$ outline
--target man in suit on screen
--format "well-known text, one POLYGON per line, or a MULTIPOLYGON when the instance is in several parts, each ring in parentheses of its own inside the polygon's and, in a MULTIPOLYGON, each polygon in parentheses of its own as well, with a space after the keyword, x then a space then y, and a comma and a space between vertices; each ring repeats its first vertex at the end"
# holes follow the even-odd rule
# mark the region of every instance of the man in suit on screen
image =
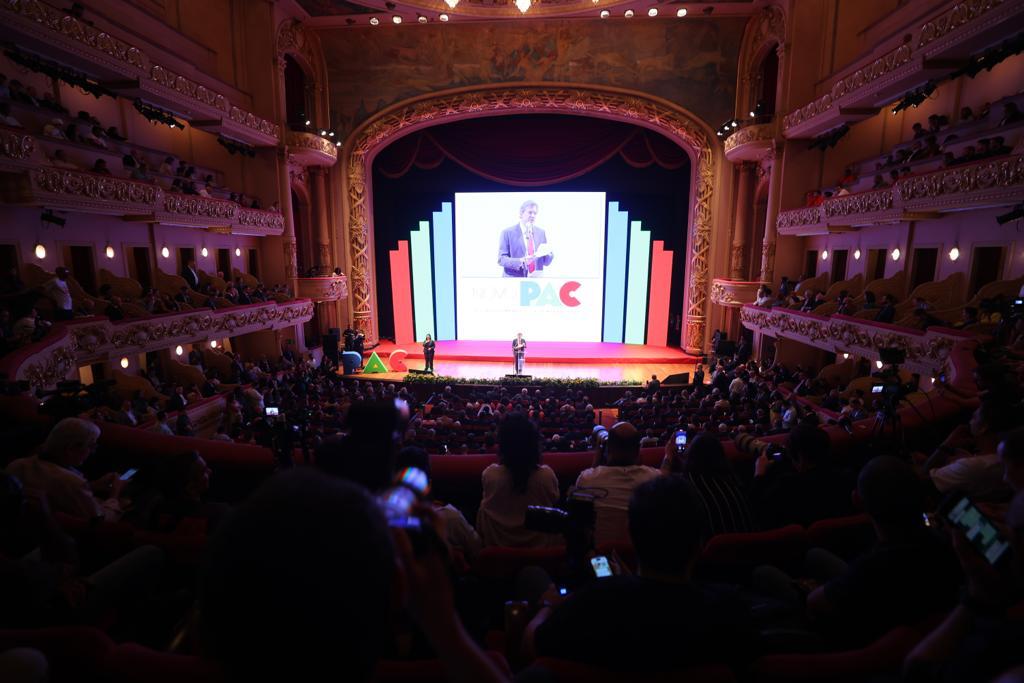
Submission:
POLYGON ((537 275, 553 261, 553 254, 547 243, 545 231, 534 224, 538 209, 537 202, 528 200, 521 205, 519 223, 503 230, 500 236, 498 263, 502 266, 504 277, 527 277, 537 275))

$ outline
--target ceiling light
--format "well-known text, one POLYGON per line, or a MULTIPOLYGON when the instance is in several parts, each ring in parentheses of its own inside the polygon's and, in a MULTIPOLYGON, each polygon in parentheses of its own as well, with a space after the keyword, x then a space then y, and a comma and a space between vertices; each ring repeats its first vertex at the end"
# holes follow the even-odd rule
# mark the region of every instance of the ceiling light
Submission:
POLYGON ((855 250, 853 255, 854 255, 855 260, 859 260, 861 257, 861 251, 859 248, 855 250))
POLYGON ((628 18, 632 18, 634 15, 634 11, 631 9, 627 9, 624 13, 624 17, 628 18))
MULTIPOLYGON (((380 23, 378 18, 376 17, 371 17, 369 21, 369 22, 372 26, 376 26, 380 23)), ((307 126, 309 124, 308 120, 307 122, 307 126)))
POLYGON ((113 259, 115 256, 115 251, 113 247, 108 243, 105 248, 105 254, 108 259, 113 259))
MULTIPOLYGON (((307 126, 311 125, 311 120, 307 119, 305 122, 306 127, 307 126)), ((374 20, 371 20, 371 24, 373 21, 374 20)))
MULTIPOLYGON (((326 136, 328 131, 325 129, 321 129, 320 134, 322 136, 326 136)), ((397 22, 395 23, 399 23, 401 22, 397 22)))
POLYGON ((756 115, 754 111, 750 111, 749 114, 750 117, 755 117, 756 115))
POLYGON ((210 347, 215 349, 216 347, 217 349, 217 341, 215 340, 211 340, 210 343, 210 347))
POLYGON ((648 10, 648 16, 651 17, 656 17, 658 14, 658 9, 655 7, 653 7, 648 10))
POLYGON ((602 10, 600 13, 600 18, 605 19, 607 19, 610 15, 610 11, 608 10, 602 10))
POLYGON ((120 365, 123 369, 127 369, 129 366, 130 362, 128 358, 129 357, 122 357, 120 360, 120 365))
POLYGON ((45 246, 41 243, 37 243, 34 249, 34 253, 37 259, 45 259, 46 255, 46 250, 45 246))
POLYGON ((841 354, 844 360, 848 360, 850 355, 849 353, 845 352, 841 354))
POLYGON ((208 249, 204 246, 201 250, 201 256, 204 258, 208 257, 209 251, 208 253, 208 249))
POLYGON ((459 0, 445 0, 445 2, 451 9, 455 9, 459 3, 459 0))
POLYGON ((821 258, 823 261, 828 259, 829 253, 827 249, 823 250, 821 254, 821 258))
POLYGON ((891 253, 891 257, 893 261, 897 261, 900 259, 901 253, 900 249, 898 248, 894 248, 891 253))
POLYGON ((240 257, 241 256, 241 252, 240 248, 236 247, 235 250, 235 255, 236 257, 240 257))
POLYGON ((167 246, 163 246, 161 250, 161 256, 166 259, 170 257, 170 252, 167 246))
POLYGON ((438 17, 441 22, 447 22, 449 21, 449 17, 447 14, 443 13, 438 17))
POLYGON ((879 361, 876 361, 876 367, 877 369, 881 369, 883 367, 883 363, 881 360, 877 360, 879 361))
POLYGON ((956 261, 960 257, 960 253, 959 248, 955 246, 950 249, 948 254, 950 261, 956 261))
POLYGON ((685 17, 687 14, 688 10, 685 8, 681 8, 677 10, 676 16, 680 18, 685 17))
POLYGON ((529 10, 531 6, 531 0, 515 0, 515 5, 521 13, 525 14, 529 10))
POLYGON ((402 23, 402 17, 397 15, 393 15, 392 18, 393 23, 397 25, 402 23))
MULTIPOLYGON (((335 133, 334 131, 330 131, 328 134, 328 137, 335 137, 335 133)), ((426 17, 422 17, 420 18, 424 20, 420 22, 422 23, 426 23, 425 21, 426 17)))
POLYGON ((422 15, 418 15, 418 22, 422 24, 423 24, 427 23, 428 19, 424 16, 422 15))
POLYGON ((339 141, 336 141, 335 144, 336 147, 340 147, 342 143, 341 143, 340 139, 339 141))
POLYGON ((175 353, 178 357, 179 356, 183 355, 183 348, 180 344, 175 347, 175 353))

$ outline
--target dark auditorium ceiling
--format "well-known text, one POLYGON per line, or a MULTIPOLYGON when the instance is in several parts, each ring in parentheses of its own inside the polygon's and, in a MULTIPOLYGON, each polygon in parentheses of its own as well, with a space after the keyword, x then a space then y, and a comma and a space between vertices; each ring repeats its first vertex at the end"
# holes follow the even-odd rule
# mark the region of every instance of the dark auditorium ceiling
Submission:
POLYGON ((574 17, 598 19, 602 11, 607 10, 612 18, 623 19, 627 10, 632 10, 635 21, 650 20, 649 10, 657 8, 657 19, 676 19, 681 9, 690 17, 750 15, 758 4, 755 0, 717 0, 713 2, 690 2, 683 0, 534 0, 526 13, 521 12, 513 0, 295 0, 310 17, 310 25, 320 28, 366 25, 365 15, 398 15, 403 17, 403 23, 415 23, 417 19, 424 23, 436 22, 442 14, 446 15, 444 20, 459 21, 574 17))

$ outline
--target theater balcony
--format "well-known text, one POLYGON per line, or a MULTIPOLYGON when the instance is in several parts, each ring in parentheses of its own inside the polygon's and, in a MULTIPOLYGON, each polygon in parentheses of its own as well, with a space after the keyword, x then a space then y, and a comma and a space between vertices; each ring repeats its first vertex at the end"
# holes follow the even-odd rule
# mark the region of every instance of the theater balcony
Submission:
MULTIPOLYGON (((869 118, 901 96, 933 79, 942 78, 957 69, 969 65, 971 58, 1007 39, 1006 26, 1020 25, 1024 20, 1024 0, 1007 0, 1000 2, 968 2, 953 0, 937 4, 936 10, 901 27, 888 24, 890 38, 879 43, 876 48, 836 75, 829 90, 784 116, 782 126, 786 139, 810 139, 843 125, 869 118)), ((917 12, 920 4, 906 3, 904 13, 917 12)))
POLYGON ((38 0, 0 2, 0 39, 53 61, 74 66, 99 82, 103 87, 129 98, 143 98, 148 103, 177 112, 197 128, 227 135, 242 142, 256 146, 276 146, 282 137, 279 126, 233 103, 215 89, 212 78, 208 85, 176 72, 161 63, 162 58, 116 37, 96 24, 73 17, 65 10, 38 0))
POLYGON ((776 122, 770 122, 744 126, 738 129, 726 138, 724 142, 725 157, 731 162, 736 163, 748 161, 760 161, 769 155, 773 150, 776 131, 776 122))
POLYGON ((747 304, 740 309, 740 321, 747 329, 776 338, 787 338, 836 354, 846 353, 875 360, 879 360, 879 349, 898 348, 906 351, 906 361, 902 367, 925 376, 935 376, 949 370, 954 353, 966 348, 974 338, 971 334, 947 328, 931 327, 923 331, 842 315, 823 316, 791 309, 769 309, 747 304))
POLYGON ((0 370, 16 381, 28 380, 34 388, 46 389, 65 379, 73 378, 79 367, 94 363, 106 362, 126 356, 200 342, 228 338, 264 330, 277 330, 309 321, 313 315, 313 302, 307 299, 297 299, 285 302, 270 302, 212 310, 203 309, 113 322, 103 317, 80 318, 57 326, 39 342, 15 351, 0 360, 0 370))
POLYGON ((722 306, 736 308, 752 302, 756 300, 759 287, 767 283, 752 281, 740 281, 716 278, 712 282, 710 295, 713 303, 722 306))
POLYGON ((338 148, 331 140, 313 133, 293 131, 287 131, 285 135, 285 141, 289 155, 301 166, 320 166, 327 167, 332 166, 337 162, 338 148))
POLYGON ((295 291, 297 297, 309 299, 316 303, 336 301, 341 301, 348 298, 348 285, 346 276, 342 275, 337 276, 296 278, 295 283, 295 291))
POLYGON ((950 212, 1013 205, 1024 200, 1024 155, 1010 155, 901 178, 892 187, 830 198, 820 205, 779 212, 777 227, 779 234, 803 236, 827 234, 864 226, 934 218, 950 212))

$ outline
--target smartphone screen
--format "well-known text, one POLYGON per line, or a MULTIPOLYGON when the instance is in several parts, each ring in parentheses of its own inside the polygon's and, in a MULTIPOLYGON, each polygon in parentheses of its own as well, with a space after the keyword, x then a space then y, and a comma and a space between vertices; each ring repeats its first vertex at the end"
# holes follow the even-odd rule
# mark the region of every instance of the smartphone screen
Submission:
POLYGON ((567 587, 561 586, 563 587, 559 587, 558 591, 560 596, 564 596, 568 595, 568 591, 569 592, 567 587))
POLYGON ((687 436, 685 432, 681 431, 677 431, 675 438, 675 446, 677 451, 681 451, 684 450, 687 442, 687 436))
POLYGON ((275 406, 267 406, 265 409, 266 416, 271 416, 275 417, 279 415, 279 408, 275 406))
POLYGON ((596 556, 590 560, 594 573, 597 578, 603 578, 610 577, 613 575, 607 556, 596 556))
POLYGON ((946 518, 958 528, 963 530, 967 538, 992 566, 1001 560, 1009 550, 1009 543, 999 535, 998 531, 989 519, 982 514, 969 498, 963 496, 946 514, 946 518))
POLYGON ((121 475, 120 476, 121 481, 126 481, 133 477, 137 472, 137 468, 130 468, 121 475))
POLYGON ((428 486, 428 479, 426 473, 419 469, 414 467, 407 467, 402 470, 396 479, 400 483, 405 485, 414 490, 418 495, 423 495, 427 492, 428 486))
POLYGON ((873 394, 877 394, 882 393, 883 389, 883 385, 873 385, 872 388, 872 392, 873 394))

